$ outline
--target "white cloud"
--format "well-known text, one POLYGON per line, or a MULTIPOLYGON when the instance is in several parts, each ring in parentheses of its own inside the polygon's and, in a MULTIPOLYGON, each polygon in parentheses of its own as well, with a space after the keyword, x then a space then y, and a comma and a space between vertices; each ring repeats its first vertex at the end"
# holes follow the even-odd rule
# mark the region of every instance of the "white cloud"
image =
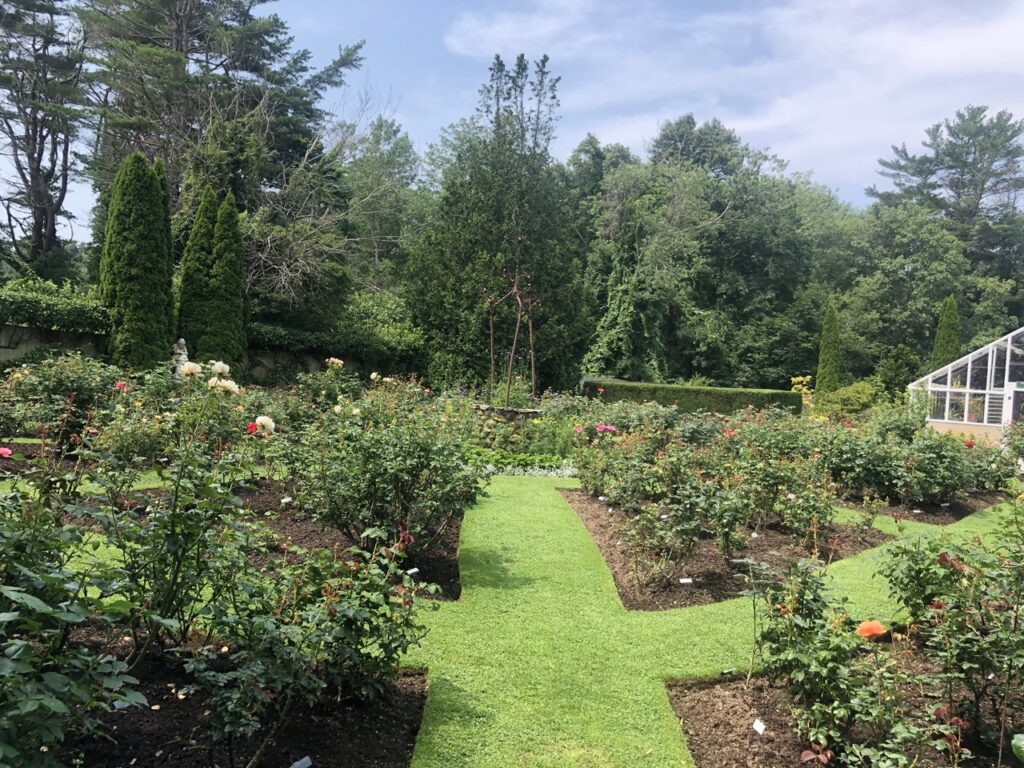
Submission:
POLYGON ((918 145, 926 128, 971 102, 1024 115, 1024 91, 1018 83, 1024 65, 1024 0, 1013 0, 963 5, 947 2, 856 0, 823 3, 818 0, 785 0, 748 6, 745 12, 688 13, 682 3, 641 0, 627 4, 610 0, 578 0, 568 3, 536 2, 525 11, 463 14, 456 19, 444 39, 449 51, 466 56, 550 53, 553 73, 562 75, 562 155, 589 130, 605 141, 619 141, 639 152, 657 132, 659 123, 692 111, 700 120, 717 116, 754 146, 769 146, 796 170, 813 170, 817 179, 857 199, 861 188, 875 182, 876 158, 888 155, 892 144, 918 145))

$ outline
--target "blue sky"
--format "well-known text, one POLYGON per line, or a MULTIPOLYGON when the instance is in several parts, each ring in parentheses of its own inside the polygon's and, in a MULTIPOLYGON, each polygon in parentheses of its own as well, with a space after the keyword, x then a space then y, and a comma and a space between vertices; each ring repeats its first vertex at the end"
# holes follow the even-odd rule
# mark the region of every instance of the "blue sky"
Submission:
POLYGON ((473 112, 490 60, 496 52, 509 59, 522 51, 532 58, 548 53, 553 73, 560 77, 561 114, 554 153, 564 159, 589 130, 605 142, 622 142, 641 154, 661 123, 691 111, 701 120, 717 116, 755 147, 769 147, 789 163, 790 171, 813 172, 813 178, 856 205, 864 202, 863 189, 878 180, 876 158, 891 156, 890 144, 919 145, 926 128, 971 102, 1024 115, 1024 0, 978 0, 972 3, 906 0, 779 0, 768 2, 689 2, 682 0, 524 0, 520 2, 419 2, 399 0, 383 3, 281 0, 268 7, 290 22, 297 46, 310 48, 318 62, 327 61, 338 45, 365 39, 365 63, 345 91, 332 94, 328 102, 345 115, 357 115, 362 95, 403 124, 420 150, 436 139, 442 127, 473 112))

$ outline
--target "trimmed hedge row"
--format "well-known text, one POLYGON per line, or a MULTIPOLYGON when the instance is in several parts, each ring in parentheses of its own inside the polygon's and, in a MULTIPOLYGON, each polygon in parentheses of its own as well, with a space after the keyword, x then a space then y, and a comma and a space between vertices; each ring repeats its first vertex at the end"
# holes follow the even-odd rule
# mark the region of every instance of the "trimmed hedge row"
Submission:
POLYGON ((14 280, 0 288, 0 324, 91 334, 106 335, 110 333, 110 317, 105 307, 91 294, 87 294, 70 287, 62 287, 37 279, 14 280))
POLYGON ((680 385, 634 382, 610 378, 588 378, 582 379, 581 388, 584 395, 600 398, 607 402, 626 400, 636 402, 654 401, 662 405, 674 405, 684 412, 706 411, 716 413, 728 414, 750 406, 760 409, 773 406, 785 408, 797 413, 801 412, 802 402, 800 393, 775 390, 687 386, 680 385))

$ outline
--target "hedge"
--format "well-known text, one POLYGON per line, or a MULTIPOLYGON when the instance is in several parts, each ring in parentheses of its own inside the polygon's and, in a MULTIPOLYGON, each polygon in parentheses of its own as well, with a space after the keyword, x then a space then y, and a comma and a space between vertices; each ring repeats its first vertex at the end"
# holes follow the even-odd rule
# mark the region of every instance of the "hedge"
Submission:
POLYGON ((729 414, 749 406, 760 409, 773 406, 787 408, 798 414, 803 407, 800 393, 775 390, 686 386, 678 385, 635 382, 609 378, 584 378, 580 384, 584 395, 600 398, 607 402, 623 400, 638 402, 654 401, 663 405, 674 405, 684 412, 706 411, 716 413, 729 414))
POLYGON ((0 288, 0 324, 40 328, 51 330, 103 335, 110 334, 110 315, 95 296, 69 287, 59 287, 46 281, 35 279, 14 280, 0 288))

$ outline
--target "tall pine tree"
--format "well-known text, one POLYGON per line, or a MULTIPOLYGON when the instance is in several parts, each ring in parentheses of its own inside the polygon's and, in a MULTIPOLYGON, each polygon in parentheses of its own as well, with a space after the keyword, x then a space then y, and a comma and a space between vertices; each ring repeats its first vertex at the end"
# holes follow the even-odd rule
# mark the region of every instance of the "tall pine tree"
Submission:
POLYGON ((208 185, 204 190, 194 218, 180 266, 177 303, 177 320, 178 335, 186 340, 192 359, 210 359, 204 356, 199 342, 206 334, 206 327, 214 320, 210 316, 211 305, 209 284, 213 265, 213 247, 218 208, 216 194, 208 185))
POLYGON ((832 392, 839 388, 840 374, 840 354, 841 356, 838 314, 833 303, 829 302, 824 316, 820 340, 818 365, 815 386, 815 392, 821 394, 832 392))
POLYGON ((950 295, 944 300, 940 312, 933 350, 930 360, 930 365, 932 369, 938 368, 958 358, 961 353, 961 325, 954 296, 950 295))
POLYGON ((111 202, 101 263, 100 285, 101 297, 110 311, 112 322, 110 353, 115 364, 140 368, 151 367, 168 358, 172 335, 166 307, 171 300, 169 243, 164 233, 168 216, 167 202, 156 174, 141 153, 134 153, 125 158, 119 170, 111 196, 111 202))

